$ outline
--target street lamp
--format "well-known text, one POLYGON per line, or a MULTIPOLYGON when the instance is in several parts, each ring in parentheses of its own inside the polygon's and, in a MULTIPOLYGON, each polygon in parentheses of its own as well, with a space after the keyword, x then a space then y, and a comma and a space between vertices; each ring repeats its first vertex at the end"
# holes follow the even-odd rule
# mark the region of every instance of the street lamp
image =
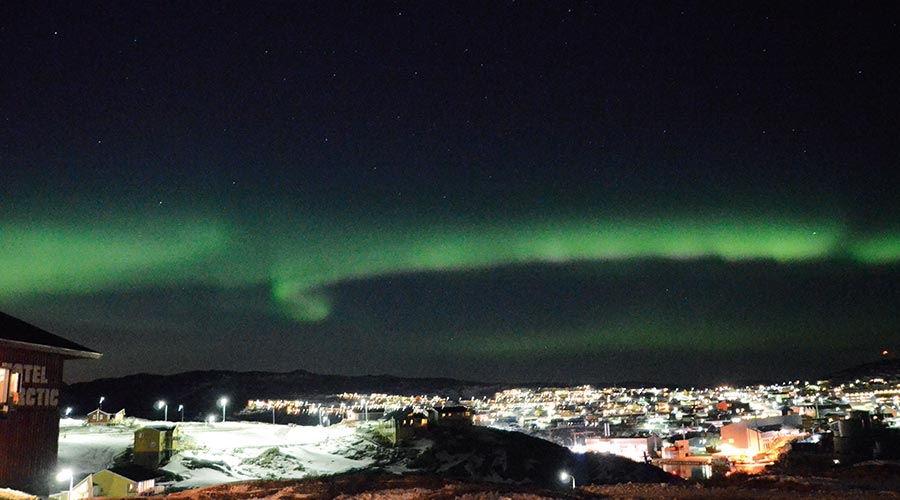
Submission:
POLYGON ((178 408, 179 413, 180 412, 181 416, 181 420, 183 423, 184 419, 184 407, 183 405, 179 405, 178 408))
POLYGON ((98 409, 102 411, 102 403, 104 402, 105 398, 104 396, 101 396, 99 400, 98 409))
POLYGON ((72 411, 72 407, 67 407, 65 410, 65 417, 69 417, 72 411))
POLYGON ((365 421, 367 422, 368 420, 368 400, 364 399, 363 400, 362 402, 364 406, 365 421))
POLYGON ((68 480, 69 482, 67 500, 72 500, 73 480, 73 473, 71 469, 63 469, 58 473, 56 477, 57 481, 63 481, 68 480))
POLYGON ((571 479, 572 489, 575 489, 576 487, 575 481, 575 477, 567 472, 563 470, 560 474, 560 477, 561 481, 566 482, 570 479, 571 479))
POLYGON ((272 423, 274 426, 275 422, 275 405, 271 403, 270 408, 272 412, 272 423))
POLYGON ((207 416, 206 422, 210 425, 212 425, 216 420, 216 416, 211 414, 207 416))
POLYGON ((157 409, 164 409, 164 421, 167 421, 167 411, 168 407, 167 403, 163 400, 159 400, 156 405, 157 409))
POLYGON ((226 418, 226 408, 228 401, 227 397, 223 397, 219 399, 219 404, 222 408, 222 419, 223 423, 225 422, 226 418))

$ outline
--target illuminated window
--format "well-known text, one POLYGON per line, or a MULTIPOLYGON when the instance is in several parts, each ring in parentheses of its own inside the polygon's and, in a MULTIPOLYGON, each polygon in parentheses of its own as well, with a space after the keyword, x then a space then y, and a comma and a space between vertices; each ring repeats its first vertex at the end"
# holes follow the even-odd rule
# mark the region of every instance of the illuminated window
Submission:
POLYGON ((7 368, 0 368, 0 413, 8 413, 10 405, 18 404, 19 398, 19 374, 11 371, 7 368))

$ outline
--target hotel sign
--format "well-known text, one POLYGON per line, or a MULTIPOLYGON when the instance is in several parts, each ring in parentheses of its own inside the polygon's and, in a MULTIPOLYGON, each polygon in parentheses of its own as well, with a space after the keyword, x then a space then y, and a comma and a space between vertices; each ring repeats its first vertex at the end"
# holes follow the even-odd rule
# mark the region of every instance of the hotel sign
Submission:
POLYGON ((46 365, 1 362, 0 367, 0 409, 5 411, 9 405, 32 407, 57 407, 59 403, 59 389, 49 387, 50 381, 48 377, 46 365))

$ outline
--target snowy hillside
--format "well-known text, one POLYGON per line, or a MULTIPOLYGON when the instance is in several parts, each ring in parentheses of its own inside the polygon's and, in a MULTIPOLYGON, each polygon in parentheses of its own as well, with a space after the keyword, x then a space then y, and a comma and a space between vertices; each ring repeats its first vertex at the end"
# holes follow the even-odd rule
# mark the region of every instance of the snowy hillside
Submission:
MULTIPOLYGON (((280 425, 252 422, 232 422, 208 424, 190 422, 180 425, 182 449, 162 468, 171 476, 162 485, 170 491, 252 480, 286 480, 323 477, 355 470, 378 471, 399 474, 413 473, 464 481, 528 485, 553 489, 560 488, 560 472, 565 471, 575 477, 578 484, 629 482, 670 482, 679 480, 655 467, 609 455, 579 455, 553 443, 523 434, 481 427, 433 428, 418 439, 393 447, 383 446, 369 424, 356 427, 342 424, 326 427, 280 425)), ((164 422, 136 421, 132 427, 87 427, 79 420, 63 420, 59 444, 59 467, 72 467, 77 479, 111 466, 118 456, 125 456, 133 441, 133 431, 136 427, 164 422)))
MULTIPOLYGON (((176 454, 163 469, 179 478, 165 485, 175 489, 191 488, 252 479, 293 478, 327 475, 370 466, 374 461, 359 450, 366 447, 354 433, 354 429, 346 426, 316 427, 291 426, 241 422, 218 423, 211 425, 191 422, 180 425, 184 450, 176 454), (352 449, 354 458, 346 458, 352 449)), ((76 479, 111 466, 117 456, 124 454, 133 443, 133 431, 139 426, 160 424, 164 422, 136 421, 134 427, 83 426, 83 420, 65 419, 61 421, 59 447, 59 466, 73 469, 76 479)))

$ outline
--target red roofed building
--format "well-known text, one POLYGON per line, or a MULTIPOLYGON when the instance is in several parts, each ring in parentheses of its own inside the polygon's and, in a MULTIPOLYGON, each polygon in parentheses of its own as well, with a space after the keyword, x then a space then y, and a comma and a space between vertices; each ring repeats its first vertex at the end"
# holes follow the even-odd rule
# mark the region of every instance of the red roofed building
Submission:
POLYGON ((98 359, 102 354, 0 312, 0 487, 10 488, 41 495, 47 495, 49 483, 56 474, 59 427, 59 398, 63 376, 63 361, 70 359, 98 359))

